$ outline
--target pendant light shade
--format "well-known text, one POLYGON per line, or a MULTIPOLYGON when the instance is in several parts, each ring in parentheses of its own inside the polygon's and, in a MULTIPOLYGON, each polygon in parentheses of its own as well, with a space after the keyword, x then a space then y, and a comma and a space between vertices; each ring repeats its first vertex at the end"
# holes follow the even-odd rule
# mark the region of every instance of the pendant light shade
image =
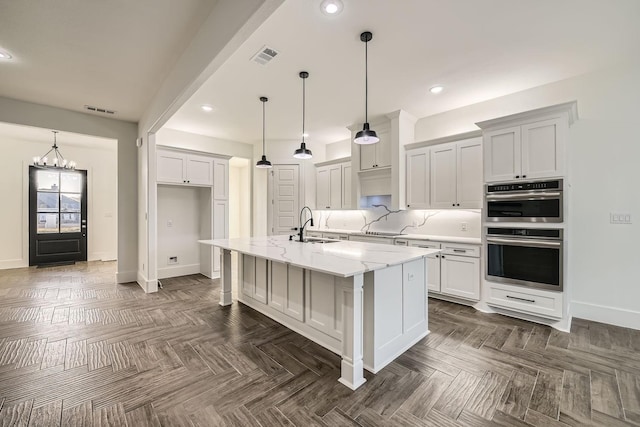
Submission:
POLYGON ((256 164, 256 168, 271 168, 272 166, 271 162, 267 160, 265 152, 265 105, 268 100, 268 97, 260 97, 259 99, 262 103, 262 133, 263 153, 261 159, 256 164))
POLYGON ((361 41, 365 43, 365 122, 361 131, 357 132, 354 142, 361 145, 378 143, 379 139, 375 131, 370 129, 370 126, 368 122, 368 43, 372 38, 372 33, 367 31, 360 34, 361 41))
POLYGON ((312 158, 312 151, 306 148, 305 137, 305 83, 306 77, 307 79, 310 73, 303 71, 298 74, 302 80, 303 84, 303 92, 302 125, 302 140, 300 148, 296 149, 294 152, 293 157, 299 159, 308 159, 312 158))

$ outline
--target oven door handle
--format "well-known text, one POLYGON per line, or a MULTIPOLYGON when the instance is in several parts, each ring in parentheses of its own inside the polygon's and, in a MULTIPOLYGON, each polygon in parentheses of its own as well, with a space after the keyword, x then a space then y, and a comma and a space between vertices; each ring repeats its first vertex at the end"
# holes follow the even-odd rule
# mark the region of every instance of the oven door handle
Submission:
POLYGON ((487 200, 542 200, 552 198, 556 198, 562 196, 561 192, 529 192, 525 193, 498 194, 487 194, 486 197, 487 200))
POLYGON ((520 239, 510 239, 487 237, 487 243, 494 243, 507 245, 514 246, 533 247, 546 248, 561 248, 563 242, 556 241, 520 239))

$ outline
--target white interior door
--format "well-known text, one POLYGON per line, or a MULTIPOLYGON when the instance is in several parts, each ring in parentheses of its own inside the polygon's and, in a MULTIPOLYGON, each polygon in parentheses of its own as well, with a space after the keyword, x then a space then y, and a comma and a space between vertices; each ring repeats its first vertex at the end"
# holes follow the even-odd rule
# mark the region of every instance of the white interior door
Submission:
POLYGON ((298 227, 300 207, 299 186, 300 177, 299 174, 299 165, 274 165, 272 169, 272 198, 271 202, 272 206, 272 213, 271 235, 294 234, 293 228, 298 227))

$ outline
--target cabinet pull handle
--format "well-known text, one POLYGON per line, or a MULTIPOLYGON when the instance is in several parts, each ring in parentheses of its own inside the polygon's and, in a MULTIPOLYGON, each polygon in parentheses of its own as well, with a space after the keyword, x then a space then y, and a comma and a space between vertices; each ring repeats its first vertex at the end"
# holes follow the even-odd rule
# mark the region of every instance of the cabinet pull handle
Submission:
POLYGON ((440 255, 435 255, 436 258, 440 258, 440 255))
POLYGON ((515 178, 520 178, 520 175, 516 175, 515 178))
POLYGON ((523 298, 511 296, 510 295, 506 295, 507 298, 517 300, 526 302, 535 303, 535 300, 523 298))
POLYGON ((407 207, 410 207, 410 204, 407 204, 407 207))
POLYGON ((526 175, 522 175, 522 178, 526 178, 526 175))
POLYGON ((442 256, 440 257, 444 259, 446 257, 444 255, 440 255, 442 256))
POLYGON ((453 249, 454 252, 465 253, 466 251, 467 250, 461 249, 453 249))
POLYGON ((457 205, 455 204, 455 203, 451 205, 453 206, 457 205))
POLYGON ((458 204, 457 202, 456 206, 460 206, 459 202, 458 204))

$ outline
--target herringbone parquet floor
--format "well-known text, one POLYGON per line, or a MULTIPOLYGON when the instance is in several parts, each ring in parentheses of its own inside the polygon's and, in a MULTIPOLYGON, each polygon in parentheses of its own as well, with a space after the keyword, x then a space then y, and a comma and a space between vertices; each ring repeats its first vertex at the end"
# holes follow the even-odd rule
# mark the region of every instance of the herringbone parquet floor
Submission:
POLYGON ((486 426, 640 425, 640 332, 575 319, 571 334, 501 316, 480 313, 463 306, 430 300, 430 335, 374 377, 367 373, 368 382, 354 393, 338 383, 340 358, 239 303, 223 308, 218 305, 218 283, 196 275, 164 281, 165 289, 146 296, 136 284, 113 285, 115 264, 96 262, 70 267, 0 271, 0 425, 39 426, 280 426, 380 426, 486 426))

